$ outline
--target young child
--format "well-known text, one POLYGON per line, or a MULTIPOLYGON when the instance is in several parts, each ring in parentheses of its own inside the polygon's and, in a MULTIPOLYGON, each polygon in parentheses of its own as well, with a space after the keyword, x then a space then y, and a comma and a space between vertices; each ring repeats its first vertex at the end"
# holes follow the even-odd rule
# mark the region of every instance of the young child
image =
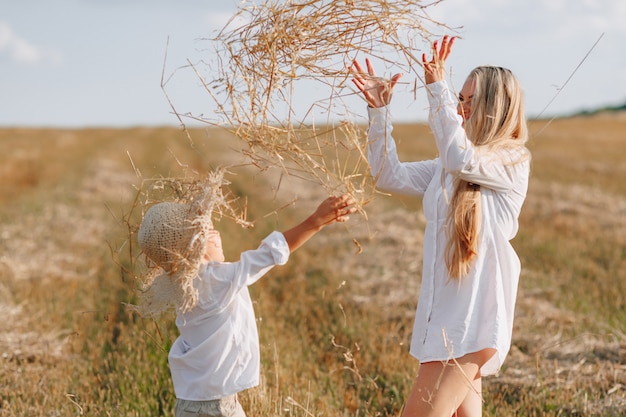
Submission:
POLYGON ((356 210, 353 199, 348 195, 325 199, 308 218, 296 226, 284 232, 273 232, 263 240, 258 249, 243 252, 237 262, 225 262, 220 235, 210 222, 210 210, 199 210, 191 204, 165 202, 154 205, 146 212, 138 233, 139 245, 147 257, 162 269, 162 273, 151 282, 144 296, 144 306, 148 312, 151 307, 158 306, 157 311, 162 310, 164 303, 176 307, 176 323, 180 333, 169 353, 169 365, 177 399, 175 410, 175 417, 208 416, 215 417, 246 416, 237 398, 237 393, 260 384, 260 353, 258 335, 253 307, 248 288, 276 265, 284 265, 287 261, 290 253, 297 249, 324 227, 335 222, 345 222, 356 210))

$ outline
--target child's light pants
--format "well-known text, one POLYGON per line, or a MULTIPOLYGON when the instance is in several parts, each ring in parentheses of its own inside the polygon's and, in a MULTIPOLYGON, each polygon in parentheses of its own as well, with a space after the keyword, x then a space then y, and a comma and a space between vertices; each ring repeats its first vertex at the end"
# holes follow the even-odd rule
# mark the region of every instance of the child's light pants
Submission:
POLYGON ((238 401, 236 395, 214 400, 206 401, 194 401, 177 399, 175 407, 175 417, 246 417, 241 405, 238 401))

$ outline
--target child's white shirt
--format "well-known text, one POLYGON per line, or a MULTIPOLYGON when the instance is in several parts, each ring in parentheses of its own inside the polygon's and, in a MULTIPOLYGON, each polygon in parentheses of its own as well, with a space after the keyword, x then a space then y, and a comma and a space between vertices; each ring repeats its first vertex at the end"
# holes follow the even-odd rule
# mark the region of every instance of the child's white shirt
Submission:
POLYGON ((169 365, 177 398, 196 401, 207 401, 231 395, 259 384, 260 368, 260 357, 259 340, 254 311, 248 288, 276 265, 286 264, 290 253, 288 245, 282 233, 274 232, 263 240, 258 249, 243 252, 238 262, 210 263, 202 265, 194 284, 200 294, 197 306, 187 313, 178 312, 176 323, 180 333, 169 352, 169 365))

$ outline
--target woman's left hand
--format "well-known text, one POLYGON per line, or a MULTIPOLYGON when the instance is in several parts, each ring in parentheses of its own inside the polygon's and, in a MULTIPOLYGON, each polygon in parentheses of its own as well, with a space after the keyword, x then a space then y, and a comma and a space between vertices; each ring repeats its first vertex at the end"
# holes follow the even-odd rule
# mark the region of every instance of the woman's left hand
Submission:
POLYGON ((403 74, 396 74, 389 80, 383 78, 377 77, 374 69, 369 59, 366 57, 367 74, 357 61, 353 61, 352 71, 354 74, 353 82, 356 86, 363 94, 370 107, 378 108, 386 106, 390 103, 393 90, 397 82, 403 74))
POLYGON ((445 76, 445 68, 447 59, 451 53, 452 47, 456 38, 447 35, 442 38, 440 49, 437 40, 433 44, 433 55, 432 60, 428 61, 425 54, 422 54, 422 62, 425 74, 425 80, 426 84, 429 84, 443 80, 445 76))

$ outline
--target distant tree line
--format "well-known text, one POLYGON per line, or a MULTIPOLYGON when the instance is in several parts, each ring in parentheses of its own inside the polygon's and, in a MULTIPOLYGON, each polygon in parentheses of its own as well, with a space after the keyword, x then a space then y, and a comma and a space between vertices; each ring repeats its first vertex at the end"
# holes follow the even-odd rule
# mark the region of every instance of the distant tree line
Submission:
POLYGON ((579 116, 577 115, 585 116, 589 116, 605 112, 618 112, 626 110, 626 102, 620 105, 610 106, 601 107, 596 109, 590 110, 583 110, 572 115, 574 116, 579 116))

